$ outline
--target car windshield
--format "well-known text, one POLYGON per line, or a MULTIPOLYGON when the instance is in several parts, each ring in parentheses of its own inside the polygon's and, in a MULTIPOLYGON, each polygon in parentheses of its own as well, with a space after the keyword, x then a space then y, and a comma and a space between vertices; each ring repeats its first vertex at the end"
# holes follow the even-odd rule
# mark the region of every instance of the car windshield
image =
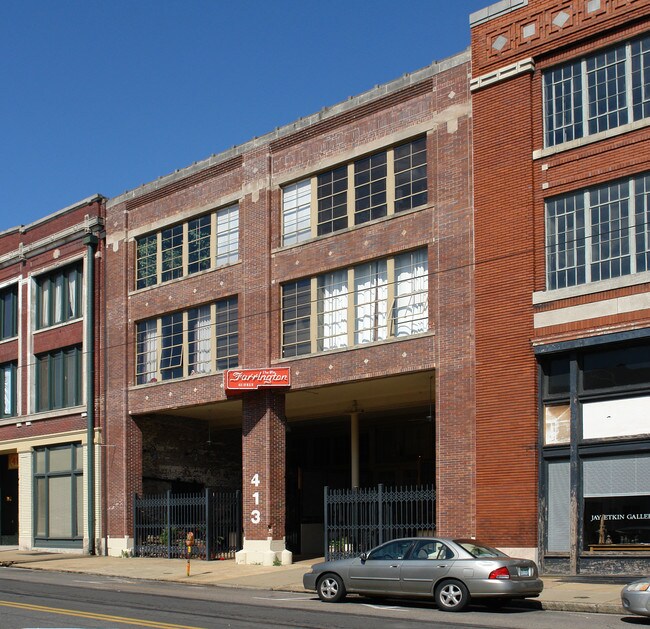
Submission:
POLYGON ((458 545, 468 552, 474 557, 478 558, 487 557, 507 557, 507 555, 496 549, 485 545, 479 542, 472 540, 454 540, 458 545))

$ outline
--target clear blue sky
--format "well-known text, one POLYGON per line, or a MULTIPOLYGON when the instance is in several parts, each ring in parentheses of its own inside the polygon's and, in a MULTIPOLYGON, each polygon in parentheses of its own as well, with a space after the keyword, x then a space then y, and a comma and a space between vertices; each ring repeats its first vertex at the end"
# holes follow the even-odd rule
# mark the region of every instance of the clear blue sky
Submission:
POLYGON ((0 203, 0 230, 28 223, 98 192, 110 198, 288 123, 465 49, 470 44, 469 14, 493 3, 485 0, 294 0, 0 0, 0 203))

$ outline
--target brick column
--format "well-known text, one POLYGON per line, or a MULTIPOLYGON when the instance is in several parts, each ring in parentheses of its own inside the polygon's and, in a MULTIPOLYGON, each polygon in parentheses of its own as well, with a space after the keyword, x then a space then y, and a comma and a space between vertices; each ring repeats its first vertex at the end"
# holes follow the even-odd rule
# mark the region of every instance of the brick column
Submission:
POLYGON ((244 539, 243 548, 236 557, 238 563, 272 565, 279 560, 283 564, 291 564, 293 554, 286 549, 285 530, 286 507, 285 502, 286 441, 285 422, 285 395, 269 391, 256 391, 245 394, 243 400, 242 441, 242 490, 244 539))

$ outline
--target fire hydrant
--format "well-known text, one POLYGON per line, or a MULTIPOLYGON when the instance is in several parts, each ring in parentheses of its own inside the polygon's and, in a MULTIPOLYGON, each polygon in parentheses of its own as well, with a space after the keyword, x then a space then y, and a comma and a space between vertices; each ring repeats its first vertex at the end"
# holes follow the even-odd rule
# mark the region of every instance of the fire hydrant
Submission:
POLYGON ((194 539, 194 532, 188 532, 186 537, 187 559, 187 576, 190 577, 190 561, 192 552, 192 548, 195 542, 194 539))

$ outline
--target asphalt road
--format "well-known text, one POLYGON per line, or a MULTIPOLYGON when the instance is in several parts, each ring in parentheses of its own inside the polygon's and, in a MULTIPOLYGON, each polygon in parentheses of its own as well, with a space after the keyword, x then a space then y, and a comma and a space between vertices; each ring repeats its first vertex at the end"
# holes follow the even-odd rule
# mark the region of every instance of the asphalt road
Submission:
POLYGON ((513 607, 498 611, 489 611, 477 605, 462 613, 439 612, 433 604, 401 601, 377 601, 351 596, 341 604, 326 604, 307 594, 205 586, 196 586, 11 568, 0 568, 0 629, 108 629, 142 627, 157 629, 237 629, 294 627, 308 629, 357 629, 367 626, 377 629, 416 629, 445 627, 548 629, 593 629, 650 626, 645 619, 601 614, 582 614, 513 607))

